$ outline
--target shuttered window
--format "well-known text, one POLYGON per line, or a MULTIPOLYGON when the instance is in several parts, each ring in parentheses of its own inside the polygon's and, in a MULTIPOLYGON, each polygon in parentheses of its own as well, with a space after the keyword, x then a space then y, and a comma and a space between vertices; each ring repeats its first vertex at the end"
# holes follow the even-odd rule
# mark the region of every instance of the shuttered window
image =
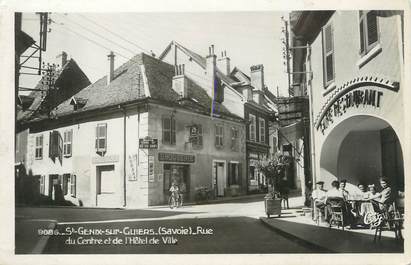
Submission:
POLYGON ((359 22, 360 44, 360 54, 363 55, 367 54, 367 53, 379 43, 379 38, 378 19, 375 11, 359 11, 359 22))
POLYGON ((71 156, 72 154, 72 137, 73 133, 72 129, 64 132, 63 141, 63 152, 64 156, 71 156))
POLYGON ((56 157, 58 158, 60 162, 62 162, 63 152, 63 140, 61 136, 59 131, 51 131, 49 137, 49 156, 54 162, 54 160, 56 157))
POLYGON ((35 141, 36 141, 35 150, 35 159, 42 159, 43 157, 43 135, 38 135, 40 136, 36 136, 35 141))
POLYGON ((105 123, 101 123, 96 125, 96 134, 95 147, 97 152, 106 152, 107 150, 107 124, 105 123))
POLYGON ((249 140, 251 141, 255 141, 256 139, 256 117, 254 115, 250 114, 249 117, 249 123, 250 121, 249 128, 249 140))
POLYGON ((224 132, 223 128, 225 128, 221 125, 215 125, 215 146, 220 148, 223 147, 223 142, 224 132))
POLYGON ((175 119, 172 117, 163 117, 162 122, 162 129, 163 133, 161 134, 163 135, 162 140, 163 143, 166 144, 174 145, 176 142, 176 126, 175 119))
POLYGON ((234 151, 239 151, 239 132, 238 128, 231 127, 231 150, 234 151))
POLYGON ((259 133, 260 141, 261 143, 265 143, 266 135, 265 120, 262 118, 260 118, 259 121, 259 133))
POLYGON ((324 86, 326 87, 331 83, 333 82, 335 78, 334 59, 334 50, 333 29, 332 24, 329 23, 324 27, 322 31, 323 43, 323 54, 324 86))

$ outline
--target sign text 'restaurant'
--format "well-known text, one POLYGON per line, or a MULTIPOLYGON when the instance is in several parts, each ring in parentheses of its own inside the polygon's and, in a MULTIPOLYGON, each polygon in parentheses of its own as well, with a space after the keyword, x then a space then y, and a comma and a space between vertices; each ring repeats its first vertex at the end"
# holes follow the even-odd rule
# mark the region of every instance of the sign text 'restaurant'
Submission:
POLYGON ((372 89, 366 89, 362 90, 358 90, 352 91, 344 95, 339 98, 326 110, 324 115, 316 129, 321 131, 323 135, 325 130, 334 122, 334 117, 339 117, 346 113, 349 108, 364 106, 372 106, 379 109, 381 103, 381 99, 383 92, 372 89))

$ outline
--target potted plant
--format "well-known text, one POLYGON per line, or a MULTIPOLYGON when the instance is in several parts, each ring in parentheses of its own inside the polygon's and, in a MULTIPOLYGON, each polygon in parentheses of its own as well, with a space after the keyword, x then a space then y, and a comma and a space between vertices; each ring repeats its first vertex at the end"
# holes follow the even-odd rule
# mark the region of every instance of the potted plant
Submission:
POLYGON ((280 154, 275 154, 272 159, 265 158, 265 159, 259 161, 257 167, 261 173, 262 172, 272 185, 272 189, 268 191, 267 195, 264 198, 265 205, 265 209, 268 219, 272 215, 276 215, 281 216, 281 196, 280 191, 284 188, 281 186, 286 184, 282 180, 285 173, 285 169, 289 166, 291 162, 290 157, 280 154))

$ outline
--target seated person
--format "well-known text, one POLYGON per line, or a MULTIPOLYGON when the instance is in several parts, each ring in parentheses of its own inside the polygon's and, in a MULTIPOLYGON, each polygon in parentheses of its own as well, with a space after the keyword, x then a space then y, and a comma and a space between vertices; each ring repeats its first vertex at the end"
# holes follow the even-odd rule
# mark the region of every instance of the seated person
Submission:
POLYGON ((380 185, 382 189, 381 191, 369 196, 367 199, 372 200, 373 200, 379 203, 379 207, 381 210, 389 204, 393 202, 394 201, 394 197, 390 187, 386 178, 382 177, 380 179, 380 185))
POLYGON ((327 192, 324 188, 324 183, 323 181, 319 181, 317 182, 316 183, 316 188, 312 193, 313 204, 314 210, 314 220, 317 220, 318 218, 318 208, 320 211, 324 209, 325 205, 326 196, 326 192, 327 192))
POLYGON ((331 183, 332 188, 326 193, 326 201, 328 208, 329 213, 332 213, 332 207, 334 206, 338 206, 340 207, 343 214, 344 218, 346 224, 351 223, 351 217, 350 212, 344 198, 344 195, 341 189, 339 189, 340 183, 336 180, 331 183))
MULTIPOLYGON (((362 202, 361 205, 360 214, 363 216, 369 212, 374 213, 376 212, 373 210, 377 209, 376 205, 375 205, 371 202, 362 202)), ((368 190, 364 195, 363 199, 366 200, 370 200, 370 198, 373 198, 377 193, 374 184, 370 184, 369 186, 368 184, 368 190)))

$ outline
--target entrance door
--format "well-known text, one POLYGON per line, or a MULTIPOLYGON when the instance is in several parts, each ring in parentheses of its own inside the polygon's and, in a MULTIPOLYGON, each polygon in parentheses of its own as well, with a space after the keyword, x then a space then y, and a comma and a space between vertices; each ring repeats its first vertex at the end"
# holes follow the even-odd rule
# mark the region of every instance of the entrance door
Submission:
POLYGON ((216 170, 217 188, 217 196, 224 196, 225 179, 225 170, 224 163, 220 163, 219 161, 216 166, 216 170))
POLYGON ((119 179, 116 179, 116 173, 115 175, 114 164, 109 166, 101 166, 97 167, 97 176, 96 182, 97 200, 96 202, 97 206, 110 207, 119 207, 119 195, 117 191, 118 183, 119 179))

